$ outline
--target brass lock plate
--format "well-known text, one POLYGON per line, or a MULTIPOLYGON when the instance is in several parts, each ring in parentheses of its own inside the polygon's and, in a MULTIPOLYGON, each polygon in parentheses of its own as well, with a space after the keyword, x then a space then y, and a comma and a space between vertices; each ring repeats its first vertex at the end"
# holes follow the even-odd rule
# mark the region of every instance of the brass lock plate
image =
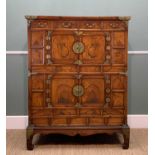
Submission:
POLYGON ((84 50, 84 44, 81 42, 75 42, 73 45, 73 49, 74 53, 79 54, 83 52, 84 50))
POLYGON ((83 95, 84 94, 84 90, 83 86, 79 85, 75 85, 73 88, 73 95, 77 97, 79 97, 83 95))

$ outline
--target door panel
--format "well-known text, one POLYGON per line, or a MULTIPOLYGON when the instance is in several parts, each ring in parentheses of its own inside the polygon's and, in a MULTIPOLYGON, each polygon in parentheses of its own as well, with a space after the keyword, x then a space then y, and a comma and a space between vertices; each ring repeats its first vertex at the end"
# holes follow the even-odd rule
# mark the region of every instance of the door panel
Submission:
POLYGON ((31 34, 31 48, 42 48, 44 44, 44 31, 32 31, 31 34))
POLYGON ((126 76, 122 75, 112 75, 111 78, 112 85, 112 89, 116 90, 116 89, 120 90, 120 89, 124 90, 126 87, 126 81, 127 83, 126 79, 127 81, 126 76))
POLYGON ((74 41, 74 37, 73 35, 69 33, 65 33, 63 34, 59 33, 55 34, 53 32, 52 39, 52 49, 51 53, 52 57, 52 62, 54 63, 63 64, 61 63, 69 64, 73 64, 76 59, 77 59, 77 55, 73 52, 73 46, 72 48, 74 41))
POLYGON ((30 45, 30 49, 31 47, 30 52, 29 63, 32 65, 43 65, 44 63, 44 53, 45 55, 44 46, 44 40, 45 32, 43 31, 33 31, 31 32, 30 45))
POLYGON ((126 94, 127 90, 127 77, 124 75, 119 74, 115 75, 113 75, 115 74, 111 75, 111 87, 112 91, 111 95, 112 99, 111 106, 114 107, 124 107, 126 103, 126 101, 127 97, 126 99, 127 93, 126 94))
POLYGON ((31 49, 31 63, 34 65, 42 65, 44 62, 44 50, 42 49, 31 49))
POLYGON ((44 93, 36 92, 32 92, 32 106, 37 107, 43 107, 44 105, 44 93))
POLYGON ((31 102, 30 103, 32 107, 43 107, 45 106, 44 97, 44 92, 45 88, 44 84, 45 78, 44 74, 35 73, 31 73, 36 75, 31 75, 29 78, 29 98, 31 102))
POLYGON ((100 33, 97 35, 94 33, 89 32, 88 34, 82 36, 82 41, 84 45, 84 53, 83 51, 80 55, 80 61, 81 59, 84 64, 94 63, 96 64, 100 64, 104 63, 105 59, 105 37, 103 33, 100 33))
POLYGON ((113 32, 113 47, 116 48, 124 48, 125 46, 125 33, 123 32, 113 32))
POLYGON ((83 76, 80 83, 84 88, 84 92, 83 96, 80 97, 80 99, 82 106, 103 106, 104 102, 104 78, 101 76, 91 77, 93 76, 83 76))
POLYGON ((51 104, 55 107, 62 107, 73 106, 76 102, 77 98, 73 95, 72 90, 74 86, 75 84, 76 86, 77 80, 74 78, 76 77, 68 76, 55 76, 49 81, 51 81, 49 86, 51 102, 52 102, 51 104))
POLYGON ((43 90, 44 88, 44 75, 42 74, 35 74, 37 75, 32 75, 31 78, 31 82, 32 90, 43 90))

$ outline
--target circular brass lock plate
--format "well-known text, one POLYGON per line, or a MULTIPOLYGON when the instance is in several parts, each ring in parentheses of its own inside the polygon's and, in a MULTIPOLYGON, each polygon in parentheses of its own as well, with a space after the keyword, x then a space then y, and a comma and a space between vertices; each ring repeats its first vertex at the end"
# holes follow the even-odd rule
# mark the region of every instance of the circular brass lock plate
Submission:
POLYGON ((75 85, 73 88, 73 95, 77 97, 79 97, 83 95, 84 94, 84 90, 83 86, 79 85, 75 85))
POLYGON ((73 49, 74 53, 79 54, 83 52, 84 50, 84 44, 81 42, 75 42, 73 45, 73 49))

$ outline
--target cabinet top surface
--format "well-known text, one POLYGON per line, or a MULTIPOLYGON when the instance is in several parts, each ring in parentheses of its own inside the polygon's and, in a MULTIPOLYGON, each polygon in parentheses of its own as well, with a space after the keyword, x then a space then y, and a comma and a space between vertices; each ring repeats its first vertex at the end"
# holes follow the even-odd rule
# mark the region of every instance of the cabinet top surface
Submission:
POLYGON ((115 20, 113 21, 117 20, 120 20, 127 21, 131 19, 131 17, 129 16, 37 16, 31 15, 27 15, 24 17, 28 20, 38 20, 36 19, 42 20, 46 20, 44 19, 49 20, 115 20))

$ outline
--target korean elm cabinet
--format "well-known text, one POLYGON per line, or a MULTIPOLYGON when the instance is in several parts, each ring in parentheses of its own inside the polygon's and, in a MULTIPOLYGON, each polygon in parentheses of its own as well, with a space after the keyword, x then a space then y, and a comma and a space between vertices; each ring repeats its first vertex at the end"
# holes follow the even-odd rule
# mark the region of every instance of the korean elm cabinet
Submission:
POLYGON ((127 16, 123 17, 82 17, 30 16, 26 16, 28 28, 28 92, 28 109, 29 121, 27 129, 27 149, 32 150, 34 146, 32 142, 33 136, 36 134, 63 134, 73 136, 78 134, 82 136, 105 133, 111 134, 116 133, 122 133, 124 141, 122 145, 124 149, 128 149, 129 145, 129 128, 127 124, 127 75, 128 27, 128 22, 131 18, 127 16))

